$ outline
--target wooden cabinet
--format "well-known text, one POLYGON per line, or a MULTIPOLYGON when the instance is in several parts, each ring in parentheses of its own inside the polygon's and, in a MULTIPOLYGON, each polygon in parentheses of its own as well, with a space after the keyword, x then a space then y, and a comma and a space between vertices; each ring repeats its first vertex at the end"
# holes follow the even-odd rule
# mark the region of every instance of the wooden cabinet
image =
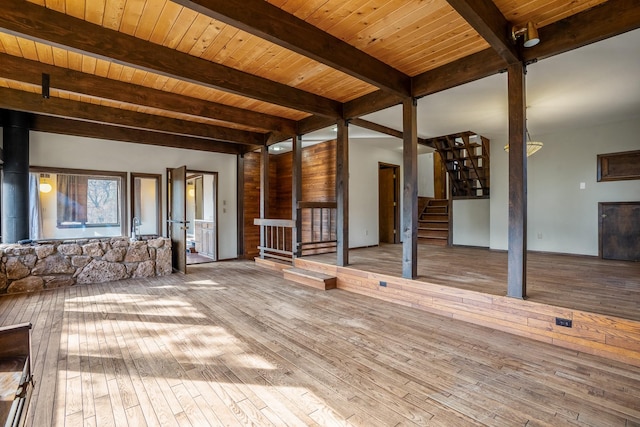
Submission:
POLYGON ((216 242, 216 235, 215 224, 211 221, 199 220, 195 220, 195 225, 194 234, 196 251, 201 254, 210 257, 215 260, 217 259, 216 242))

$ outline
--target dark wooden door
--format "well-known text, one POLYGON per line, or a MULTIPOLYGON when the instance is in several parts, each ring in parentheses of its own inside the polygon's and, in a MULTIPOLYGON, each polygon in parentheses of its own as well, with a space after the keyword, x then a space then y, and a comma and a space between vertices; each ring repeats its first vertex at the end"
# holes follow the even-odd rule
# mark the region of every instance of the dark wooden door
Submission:
POLYGON ((398 234, 397 230, 398 226, 398 214, 399 210, 398 203, 398 183, 397 178, 399 166, 381 164, 379 167, 379 243, 397 243, 398 234))
POLYGON ((169 178, 168 196, 170 213, 168 213, 169 231, 169 236, 172 242, 172 259, 173 269, 186 274, 186 239, 187 229, 189 225, 186 219, 186 165, 178 168, 168 170, 169 178))
POLYGON ((608 202, 606 203, 599 203, 600 223, 600 254, 603 259, 628 260, 631 261, 640 261, 640 202, 608 202))

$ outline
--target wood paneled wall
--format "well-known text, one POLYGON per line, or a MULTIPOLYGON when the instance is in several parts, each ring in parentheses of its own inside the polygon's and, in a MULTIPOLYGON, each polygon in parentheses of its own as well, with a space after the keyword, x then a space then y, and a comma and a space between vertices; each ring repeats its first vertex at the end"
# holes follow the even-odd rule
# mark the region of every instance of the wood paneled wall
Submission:
POLYGON ((244 183, 243 192, 244 198, 243 202, 244 206, 243 218, 244 228, 244 252, 241 257, 250 259, 258 255, 259 252, 257 248, 260 242, 260 236, 259 227, 253 224, 253 220, 260 217, 260 153, 256 152, 251 152, 244 155, 244 183))
MULTIPOLYGON (((333 202, 336 197, 335 191, 336 141, 332 140, 304 148, 302 152, 302 201, 333 202)), ((259 243, 259 227, 252 224, 254 218, 259 218, 260 182, 260 153, 246 153, 244 164, 244 238, 245 258, 250 258, 258 255, 257 247, 259 243)), ((269 199, 270 207, 269 218, 290 219, 292 210, 292 153, 270 155, 269 185, 270 189, 269 199)))

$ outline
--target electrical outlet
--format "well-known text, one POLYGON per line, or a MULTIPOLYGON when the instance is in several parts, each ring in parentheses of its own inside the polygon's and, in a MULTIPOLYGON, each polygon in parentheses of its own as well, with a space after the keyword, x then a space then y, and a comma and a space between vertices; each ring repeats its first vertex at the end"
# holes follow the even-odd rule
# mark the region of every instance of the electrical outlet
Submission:
POLYGON ((380 281, 379 284, 382 287, 387 287, 387 282, 385 281, 380 281))
POLYGON ((565 327, 572 328, 572 320, 570 319, 568 319, 556 317, 556 325, 559 326, 565 327))

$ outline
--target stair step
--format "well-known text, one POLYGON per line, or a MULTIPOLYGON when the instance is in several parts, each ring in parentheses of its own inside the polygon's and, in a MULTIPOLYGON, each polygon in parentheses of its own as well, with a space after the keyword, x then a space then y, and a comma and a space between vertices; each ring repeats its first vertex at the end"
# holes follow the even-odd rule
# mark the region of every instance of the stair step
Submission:
POLYGON ((255 264, 268 269, 276 271, 282 271, 285 269, 291 268, 291 264, 289 263, 280 262, 275 260, 269 259, 263 259, 255 256, 254 260, 255 264))
POLYGON ((424 244, 436 246, 447 246, 448 244, 448 240, 446 239, 423 238, 418 238, 418 243, 420 244, 424 244))
POLYGON ((423 221, 444 222, 448 222, 449 218, 448 219, 448 214, 442 213, 434 213, 436 214, 430 213, 424 213, 420 216, 419 221, 423 221))
POLYGON ((283 270, 284 278, 301 284, 313 287, 317 289, 326 290, 336 288, 336 277, 324 274, 298 268, 291 268, 283 270))
POLYGON ((446 214, 447 212, 448 206, 434 206, 428 205, 425 209, 424 213, 429 214, 446 214))
POLYGON ((445 239, 448 239, 448 233, 449 235, 448 229, 437 229, 423 228, 419 228, 418 231, 418 237, 445 239))
POLYGON ((429 202, 429 206, 448 206, 448 200, 446 199, 430 199, 429 202))

